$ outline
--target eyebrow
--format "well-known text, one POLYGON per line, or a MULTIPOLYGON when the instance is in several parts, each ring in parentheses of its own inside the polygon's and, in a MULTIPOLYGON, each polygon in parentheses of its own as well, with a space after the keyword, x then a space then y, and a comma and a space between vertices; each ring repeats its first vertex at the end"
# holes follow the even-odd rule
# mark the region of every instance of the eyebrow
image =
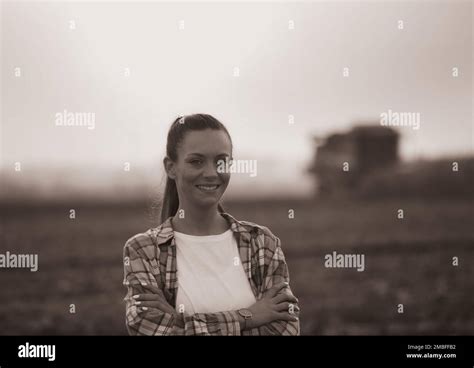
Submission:
MULTIPOLYGON (((188 156, 194 155, 202 157, 204 157, 206 156, 200 153, 189 153, 188 156)), ((224 156, 230 156, 230 155, 226 153, 222 153, 220 154, 219 154, 215 157, 224 156)))

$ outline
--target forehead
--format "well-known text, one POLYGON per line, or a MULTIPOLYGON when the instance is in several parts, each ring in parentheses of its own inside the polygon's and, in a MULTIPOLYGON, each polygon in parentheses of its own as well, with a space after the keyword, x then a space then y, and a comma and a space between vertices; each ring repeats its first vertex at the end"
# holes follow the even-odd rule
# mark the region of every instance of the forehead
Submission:
POLYGON ((205 129, 207 130, 195 131, 191 131, 187 132, 180 146, 181 152, 185 154, 198 153, 208 156, 213 156, 225 153, 230 154, 232 149, 230 140, 226 133, 221 130, 205 129))

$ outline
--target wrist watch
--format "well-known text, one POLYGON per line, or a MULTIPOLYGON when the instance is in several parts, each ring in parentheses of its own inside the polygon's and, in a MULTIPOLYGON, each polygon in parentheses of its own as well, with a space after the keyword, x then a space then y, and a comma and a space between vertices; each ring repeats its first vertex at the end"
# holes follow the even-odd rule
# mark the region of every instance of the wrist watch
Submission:
POLYGON ((244 318, 244 320, 245 324, 243 329, 246 329, 247 325, 247 320, 250 320, 253 316, 252 312, 248 309, 245 308, 241 309, 240 309, 236 312, 240 313, 238 314, 244 318))

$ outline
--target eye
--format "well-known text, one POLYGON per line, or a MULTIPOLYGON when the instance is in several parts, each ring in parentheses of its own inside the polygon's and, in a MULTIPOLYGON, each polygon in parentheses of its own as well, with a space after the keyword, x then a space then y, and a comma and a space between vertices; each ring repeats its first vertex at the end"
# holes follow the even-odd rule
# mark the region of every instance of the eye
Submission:
POLYGON ((198 165, 202 164, 202 160, 198 159, 194 159, 189 162, 194 165, 198 165))

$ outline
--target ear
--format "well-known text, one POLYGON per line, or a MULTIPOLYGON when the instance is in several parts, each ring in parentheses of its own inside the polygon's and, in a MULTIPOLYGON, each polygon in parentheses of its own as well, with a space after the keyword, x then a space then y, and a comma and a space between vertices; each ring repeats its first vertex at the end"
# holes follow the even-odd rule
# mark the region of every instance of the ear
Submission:
POLYGON ((169 178, 175 180, 176 176, 175 168, 175 164, 170 158, 166 156, 163 160, 164 167, 167 174, 169 178))

